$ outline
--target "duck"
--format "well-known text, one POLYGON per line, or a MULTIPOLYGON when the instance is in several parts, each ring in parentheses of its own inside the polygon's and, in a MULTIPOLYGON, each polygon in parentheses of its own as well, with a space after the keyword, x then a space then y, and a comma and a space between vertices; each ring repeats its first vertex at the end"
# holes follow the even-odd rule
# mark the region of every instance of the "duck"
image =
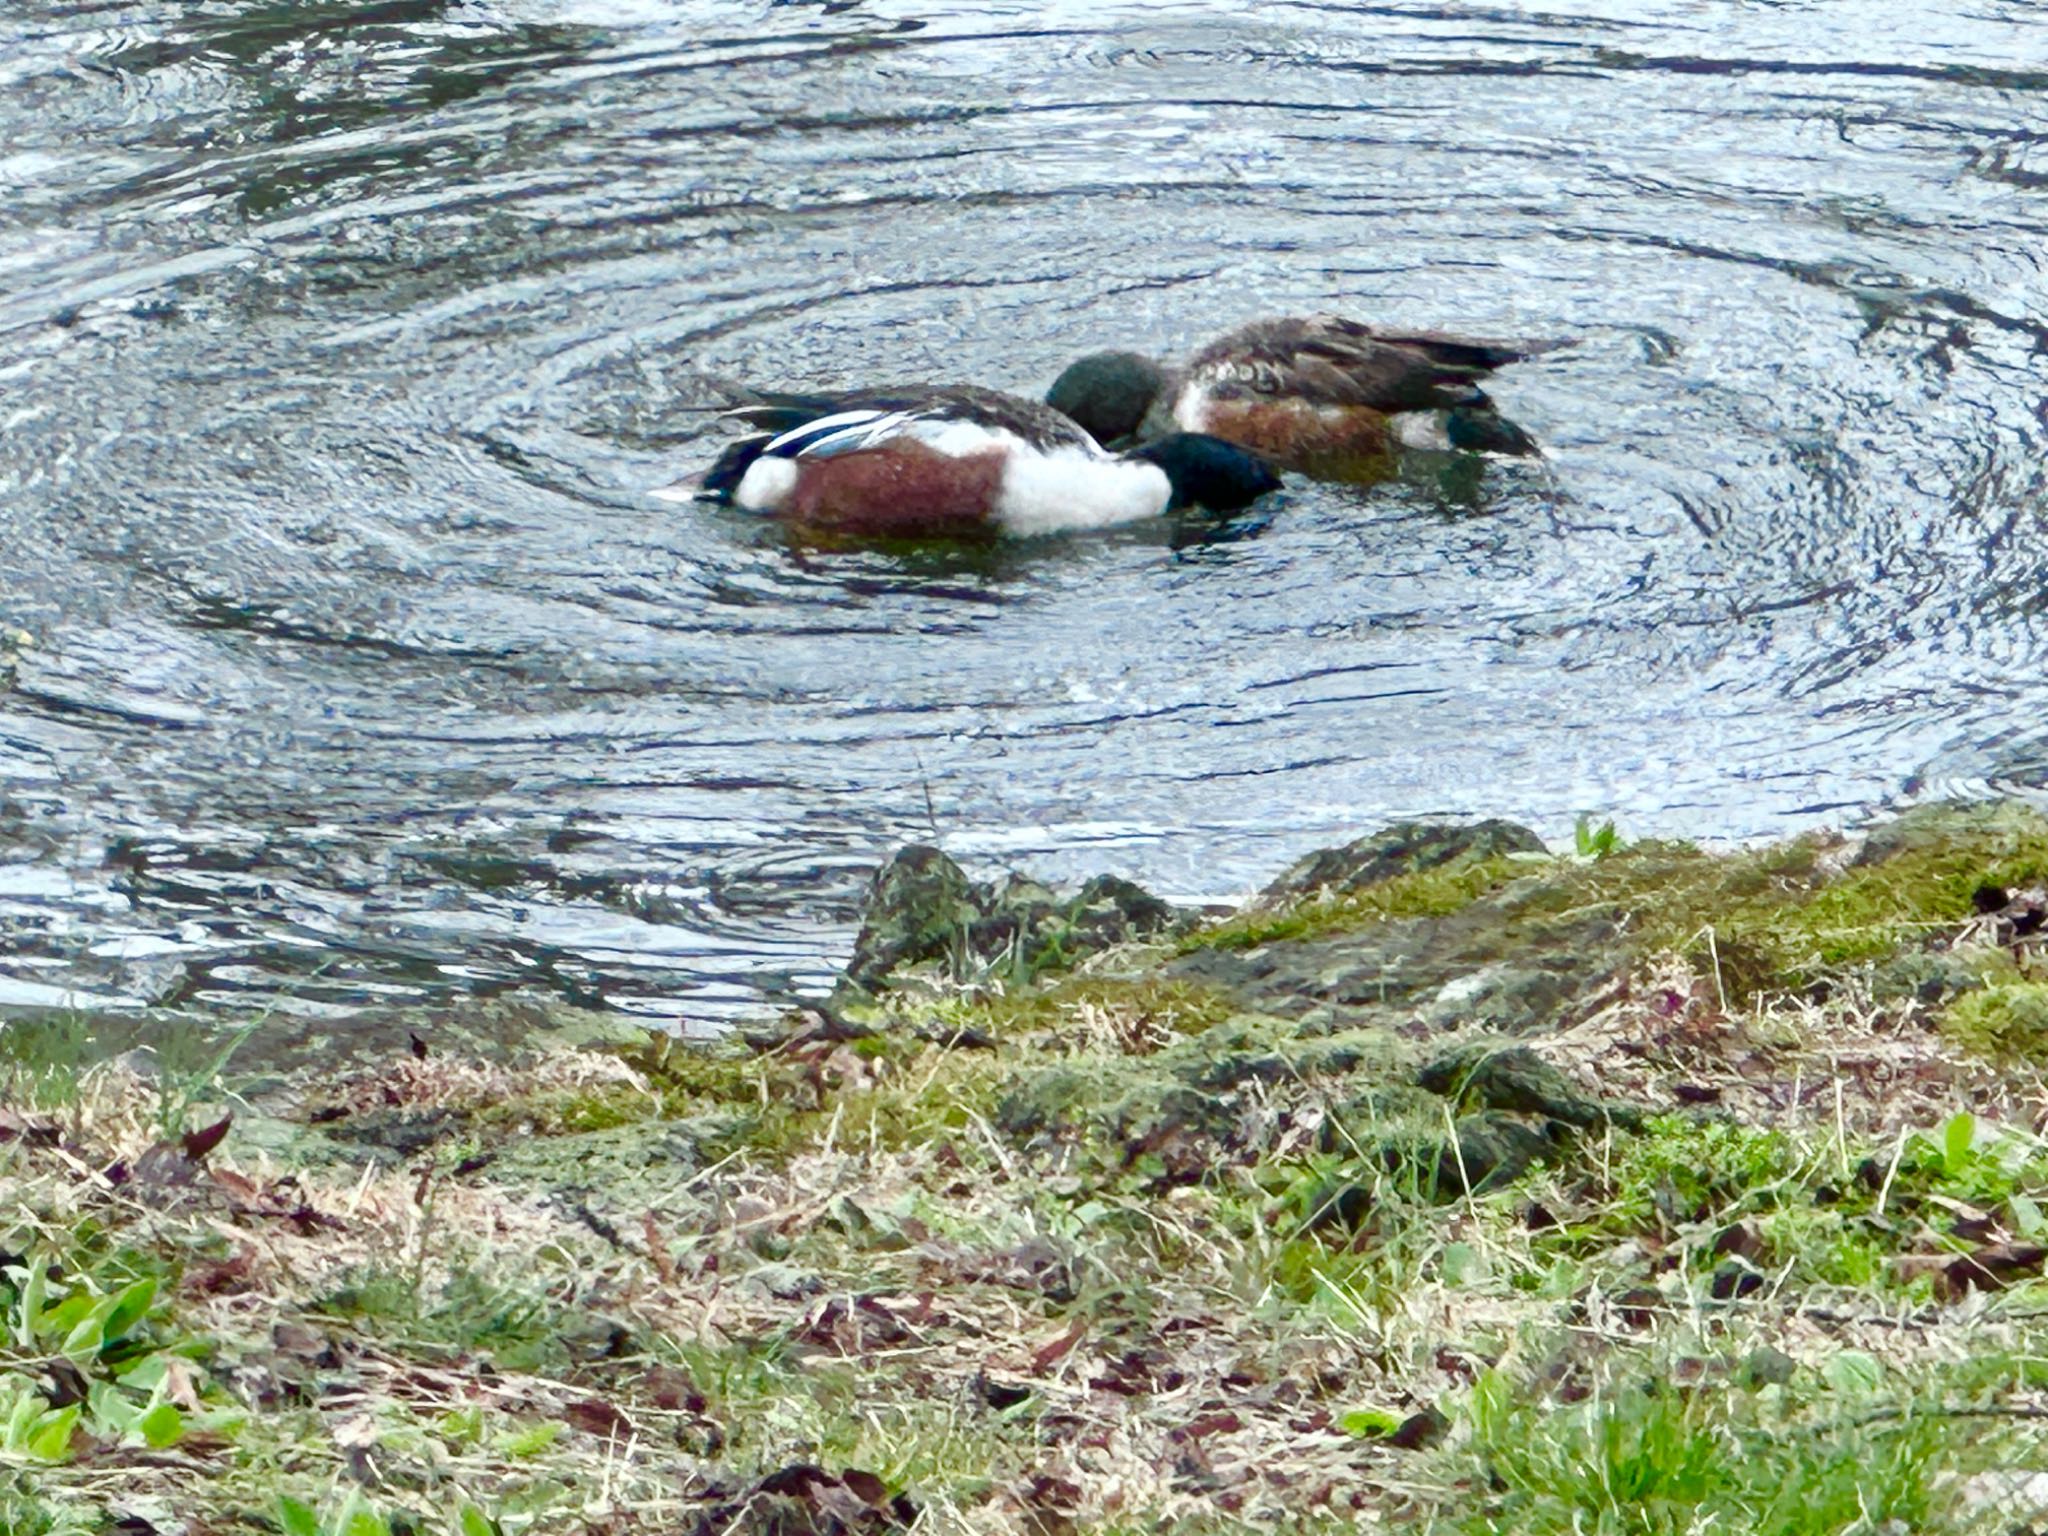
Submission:
POLYGON ((1172 432, 1119 452, 1105 449, 1071 418, 1039 402, 976 386, 936 386, 823 395, 767 395, 725 414, 766 430, 729 445, 699 481, 654 492, 665 499, 707 499, 778 517, 807 530, 867 537, 956 537, 990 533, 1027 536, 1115 527, 1193 506, 1224 514, 1242 509, 1282 484, 1278 473, 1258 454, 1210 435, 1172 432))
POLYGON ((1443 332, 1381 328, 1331 313, 1255 320, 1214 339, 1177 367, 1131 351, 1097 352, 1073 362, 1057 377, 1045 401, 1110 448, 1126 448, 1181 431, 1217 436, 1256 452, 1277 467, 1325 480, 1366 481, 1386 477, 1400 448, 1418 446, 1538 457, 1542 449, 1523 429, 1500 415, 1478 382, 1499 368, 1568 346, 1571 340, 1511 341, 1478 339, 1443 332))

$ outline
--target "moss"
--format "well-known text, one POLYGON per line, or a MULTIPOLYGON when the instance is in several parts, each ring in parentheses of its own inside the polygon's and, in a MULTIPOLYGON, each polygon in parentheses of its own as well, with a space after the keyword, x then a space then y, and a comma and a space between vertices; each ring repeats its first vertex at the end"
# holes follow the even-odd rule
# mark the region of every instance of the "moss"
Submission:
POLYGON ((1227 992, 1198 983, 1149 975, 1086 975, 1062 977, 1042 986, 982 994, 967 994, 928 1006, 921 1012, 957 1029, 977 1029, 1000 1041, 1077 1022, 1089 1010, 1114 1024, 1121 1020, 1133 1036, 1156 1027, 1166 1032, 1183 1035, 1198 1033, 1226 1021, 1240 1007, 1227 992))
POLYGON ((1503 857, 1406 873, 1354 892, 1250 911, 1193 932, 1181 949, 1244 949, 1350 932, 1393 919, 1446 916, 1486 902, 1500 909, 1505 942, 1534 920, 1606 915, 1621 925, 1638 957, 1671 950, 1697 959, 1714 972, 1728 1001, 1801 988, 1853 966, 1915 949, 1941 929, 1969 920, 1979 887, 2025 885, 2048 877, 2048 821, 2024 806, 1936 807, 1901 818, 1874 834, 1858 860, 1840 869, 1829 861, 1834 844, 1819 835, 1733 853, 1711 853, 1687 844, 1645 841, 1588 862, 1503 857))
POLYGON ((1395 918, 1449 915, 1531 870, 1529 859, 1499 856, 1469 864, 1442 866, 1405 873, 1356 891, 1313 897, 1275 908, 1255 908, 1196 930, 1183 938, 1178 946, 1183 953, 1205 948, 1246 949, 1269 943, 1313 938, 1395 918))
POLYGON ((1966 994, 1952 1003, 1939 1024, 1943 1035, 1963 1047, 2000 1060, 2040 1063, 2048 1059, 2048 983, 2014 982, 1966 994))

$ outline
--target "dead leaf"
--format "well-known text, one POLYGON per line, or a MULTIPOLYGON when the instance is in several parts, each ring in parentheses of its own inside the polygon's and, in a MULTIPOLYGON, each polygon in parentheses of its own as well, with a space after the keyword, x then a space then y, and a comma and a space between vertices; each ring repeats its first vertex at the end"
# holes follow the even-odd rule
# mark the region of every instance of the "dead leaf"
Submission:
POLYGON ((649 1368, 641 1380, 641 1386, 657 1407, 666 1411, 683 1411, 701 1415, 708 1403, 686 1371, 673 1366, 657 1365, 649 1368))
POLYGON ((646 1210, 642 1218, 642 1232, 650 1260, 662 1285, 666 1287, 675 1287, 678 1277, 677 1270, 657 1223, 652 1210, 646 1210))
POLYGON ((829 1347, 848 1357, 901 1344, 914 1337, 911 1328, 894 1312, 873 1296, 832 1298, 811 1317, 799 1336, 811 1342, 829 1347))
POLYGON ((2038 1245, 2006 1242, 1990 1245, 1948 1262, 1943 1268, 1938 1287, 1947 1300, 1960 1300, 1972 1290, 1994 1291, 2003 1289, 2021 1280, 2040 1275, 2048 1261, 2048 1249, 2038 1245))
POLYGON ((737 1497, 721 1495, 723 1501, 702 1513, 695 1527, 696 1536, 875 1536, 906 1529, 917 1520, 918 1509, 904 1494, 889 1495, 886 1484, 876 1475, 853 1468, 837 1477, 814 1464, 797 1463, 770 1474, 737 1497))
POLYGON ((195 1164, 202 1162, 225 1139, 232 1124, 233 1116, 230 1112, 213 1125, 185 1134, 181 1143, 184 1155, 195 1164))
POLYGON ((1010 1498, 1019 1508, 1029 1536, 1072 1536, 1077 1528, 1076 1519, 1083 1497, 1081 1487, 1069 1480, 1045 1474, 1032 1474, 1023 1485, 1011 1491, 1010 1498))
POLYGON ((1037 1374, 1043 1374, 1072 1351, 1086 1335, 1087 1325, 1084 1319, 1076 1317, 1062 1334, 1035 1349, 1029 1357, 1031 1370, 1037 1374))
POLYGON ((1448 1429, 1450 1420, 1433 1406, 1426 1406, 1403 1421, 1382 1443, 1393 1448, 1405 1450, 1417 1450, 1425 1448, 1440 1439, 1448 1429))
POLYGON ((1214 1435, 1238 1432, 1244 1427, 1242 1419, 1235 1412, 1223 1411, 1200 1416, 1186 1425, 1171 1432, 1169 1438, 1177 1442, 1196 1442, 1214 1435))
POLYGON ((58 1145, 60 1138, 59 1128, 54 1123, 31 1120, 4 1106, 0 1106, 0 1144, 18 1140, 29 1146, 47 1147, 58 1145))
POLYGON ((626 1440, 633 1437, 636 1431, 631 1419, 613 1404, 597 1398, 589 1398, 569 1403, 563 1410, 563 1416, 573 1429, 604 1439, 626 1440))

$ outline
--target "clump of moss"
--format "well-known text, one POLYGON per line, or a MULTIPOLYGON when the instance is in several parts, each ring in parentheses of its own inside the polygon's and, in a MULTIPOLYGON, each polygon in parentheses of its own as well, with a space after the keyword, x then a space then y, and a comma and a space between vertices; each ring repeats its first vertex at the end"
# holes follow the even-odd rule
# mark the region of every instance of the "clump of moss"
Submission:
POLYGON ((1179 946, 1182 953, 1205 948, 1248 949, 1267 943, 1319 937, 1393 919, 1444 916, 1463 909, 1517 877, 1531 873, 1531 860, 1499 855, 1471 863, 1415 870, 1357 890, 1315 896, 1275 908, 1255 908, 1199 929, 1183 938, 1179 946))
POLYGON ((1916 949, 1942 930, 1969 921, 1980 889, 2035 884, 2048 876, 2048 821, 2026 806, 1932 807, 1888 824, 1844 867, 1836 840, 1814 835, 1759 849, 1715 854, 1684 843, 1643 841, 1587 861, 1504 856, 1413 871, 1343 894, 1314 896, 1276 908, 1256 908, 1187 936, 1181 948, 1238 948, 1336 935, 1390 920, 1447 916, 1488 901, 1500 906, 1504 928, 1598 912, 1615 917, 1639 957, 1669 950, 1709 964, 1728 1002, 1805 988, 1849 968, 1916 949))
POLYGON ((2001 1060, 2048 1060, 2048 982, 2015 982, 1965 994, 1950 1007, 1940 1023, 1943 1034, 1965 1048, 2001 1060))

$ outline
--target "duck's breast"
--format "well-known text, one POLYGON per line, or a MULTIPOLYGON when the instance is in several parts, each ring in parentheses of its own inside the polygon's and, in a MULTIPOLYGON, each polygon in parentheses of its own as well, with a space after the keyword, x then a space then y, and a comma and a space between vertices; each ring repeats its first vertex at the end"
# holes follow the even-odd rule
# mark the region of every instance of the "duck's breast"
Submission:
POLYGON ((996 516, 1006 532, 1020 536, 1105 528, 1162 515, 1171 500, 1171 485, 1164 471, 1147 461, 1118 459, 1078 446, 1034 447, 1020 442, 1005 458, 996 516))
POLYGON ((1004 472, 1004 454, 988 446, 963 455, 946 454, 915 438, 902 437, 878 447, 819 458, 793 460, 797 475, 792 491, 780 509, 791 522, 814 528, 881 537, 956 536, 986 529, 996 514, 1004 472))

